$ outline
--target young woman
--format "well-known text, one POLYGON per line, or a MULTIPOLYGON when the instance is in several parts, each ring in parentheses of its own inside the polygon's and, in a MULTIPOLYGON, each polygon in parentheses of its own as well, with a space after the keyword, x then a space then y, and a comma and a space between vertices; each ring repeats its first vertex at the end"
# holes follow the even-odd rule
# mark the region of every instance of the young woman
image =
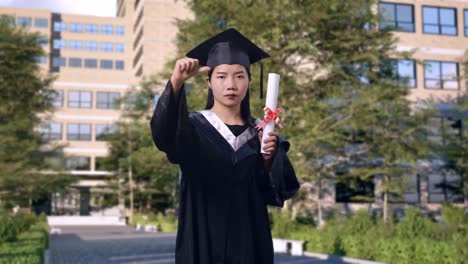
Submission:
POLYGON ((234 29, 229 29, 207 40, 188 53, 187 57, 177 61, 171 77, 157 104, 151 123, 151 128, 154 141, 157 147, 166 153, 169 160, 180 165, 182 173, 180 184, 179 220, 176 242, 176 264, 273 264, 273 247, 267 209, 267 205, 283 207, 283 201, 293 196, 299 188, 294 170, 286 154, 290 144, 272 131, 266 140, 264 150, 270 154, 260 154, 260 136, 255 127, 255 120, 251 117, 249 103, 250 64, 269 56, 234 29), (206 110, 188 114, 184 87, 185 81, 196 75, 206 73, 209 90, 206 110))

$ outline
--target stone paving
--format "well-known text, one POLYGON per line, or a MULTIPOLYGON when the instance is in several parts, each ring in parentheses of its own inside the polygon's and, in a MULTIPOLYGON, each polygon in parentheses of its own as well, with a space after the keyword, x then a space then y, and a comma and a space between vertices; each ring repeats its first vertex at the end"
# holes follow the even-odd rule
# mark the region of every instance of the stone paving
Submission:
MULTIPOLYGON (((49 246, 50 260, 50 264, 106 264, 111 263, 128 264, 132 263, 139 264, 174 264, 175 233, 148 233, 140 232, 128 227, 115 227, 83 226, 79 227, 75 226, 64 226, 62 227, 55 227, 61 230, 61 234, 51 234, 49 246)), ((283 255, 275 255, 275 264, 314 264, 337 263, 318 259, 303 257, 294 257, 283 255)))

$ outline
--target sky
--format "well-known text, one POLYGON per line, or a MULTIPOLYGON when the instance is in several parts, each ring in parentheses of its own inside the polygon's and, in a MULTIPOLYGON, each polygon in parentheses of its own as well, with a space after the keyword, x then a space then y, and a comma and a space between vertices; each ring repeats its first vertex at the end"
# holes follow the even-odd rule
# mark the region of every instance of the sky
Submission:
POLYGON ((108 16, 115 17, 116 13, 116 0, 0 0, 0 6, 4 6, 24 8, 45 9, 55 12, 69 14, 95 15, 98 16, 108 16))

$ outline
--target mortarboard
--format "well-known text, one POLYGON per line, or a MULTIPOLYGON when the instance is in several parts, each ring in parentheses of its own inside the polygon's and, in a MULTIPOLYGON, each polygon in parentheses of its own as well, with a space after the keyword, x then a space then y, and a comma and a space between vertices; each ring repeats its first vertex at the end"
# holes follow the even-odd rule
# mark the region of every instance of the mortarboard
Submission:
MULTIPOLYGON (((206 40, 187 53, 186 56, 190 58, 198 59, 200 66, 207 66, 212 69, 218 65, 223 64, 239 64, 244 66, 250 70, 250 65, 270 56, 235 29, 234 28, 230 28, 206 40)), ((263 98, 263 64, 261 64, 260 83, 260 98, 263 98)))

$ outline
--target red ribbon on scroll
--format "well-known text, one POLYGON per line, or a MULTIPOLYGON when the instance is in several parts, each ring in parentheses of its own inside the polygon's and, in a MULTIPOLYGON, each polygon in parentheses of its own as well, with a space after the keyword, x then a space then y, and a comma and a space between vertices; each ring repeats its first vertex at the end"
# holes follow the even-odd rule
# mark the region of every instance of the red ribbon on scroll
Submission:
POLYGON ((280 107, 278 108, 274 111, 267 107, 264 108, 265 114, 264 120, 259 123, 256 127, 258 129, 259 129, 263 128, 266 124, 272 120, 274 120, 277 125, 281 128, 283 128, 283 127, 279 118, 279 114, 284 110, 280 107))

